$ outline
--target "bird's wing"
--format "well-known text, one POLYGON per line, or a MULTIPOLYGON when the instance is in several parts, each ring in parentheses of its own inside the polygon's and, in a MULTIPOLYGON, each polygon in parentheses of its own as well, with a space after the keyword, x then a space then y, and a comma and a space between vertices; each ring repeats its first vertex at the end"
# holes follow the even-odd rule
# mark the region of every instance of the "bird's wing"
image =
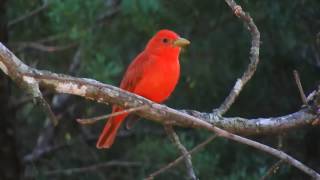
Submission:
MULTIPOLYGON (((137 87, 139 83, 142 79, 145 74, 145 73, 148 67, 149 68, 152 61, 150 58, 150 55, 144 52, 142 52, 135 58, 128 68, 121 82, 120 87, 122 89, 126 90, 130 92, 135 92, 135 88, 137 87)), ((131 114, 125 119, 127 119, 126 124, 126 128, 130 130, 133 126, 140 118, 139 116, 132 114, 131 114)))
POLYGON ((143 52, 139 54, 130 65, 127 70, 121 82, 120 87, 122 89, 126 90, 133 93, 136 87, 139 83, 143 77, 147 68, 150 64, 151 62, 147 53, 143 52))

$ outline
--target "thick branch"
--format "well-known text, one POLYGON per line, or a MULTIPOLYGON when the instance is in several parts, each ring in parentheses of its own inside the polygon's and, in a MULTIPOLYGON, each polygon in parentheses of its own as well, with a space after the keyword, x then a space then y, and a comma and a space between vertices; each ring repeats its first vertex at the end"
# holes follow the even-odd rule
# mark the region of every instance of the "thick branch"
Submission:
POLYGON ((235 134, 249 135, 268 134, 279 133, 300 127, 306 126, 311 124, 317 117, 316 113, 307 107, 295 112, 287 115, 275 117, 259 118, 255 118, 231 117, 218 117, 211 113, 200 112, 193 110, 180 110, 183 112, 208 122, 213 125, 224 129, 230 132, 237 133, 235 134))
POLYGON ((303 171, 307 174, 315 178, 320 178, 319 174, 285 153, 270 147, 243 137, 233 134, 214 126, 204 120, 176 110, 163 105, 157 104, 140 96, 127 92, 116 87, 106 84, 104 84, 94 80, 82 78, 77 78, 60 74, 53 73, 46 71, 42 71, 31 68, 22 63, 17 57, 4 46, 0 43, 0 69, 19 85, 23 86, 24 84, 29 83, 38 84, 43 87, 61 93, 71 94, 79 96, 99 102, 116 104, 125 108, 131 108, 146 105, 147 108, 135 113, 145 118, 159 123, 179 126, 205 129, 215 133, 219 136, 248 145, 273 155, 287 162, 303 171))
POLYGON ((283 116, 270 118, 261 118, 249 119, 238 117, 220 117, 218 118, 211 113, 205 113, 192 110, 183 111, 179 112, 175 110, 159 104, 156 104, 140 96, 127 92, 116 87, 98 82, 94 80, 82 78, 77 78, 65 75, 53 73, 46 71, 37 70, 25 65, 11 52, 4 46, 0 43, 0 69, 13 79, 18 85, 22 85, 27 81, 33 80, 40 84, 40 86, 59 93, 63 93, 77 95, 82 97, 100 102, 117 104, 126 108, 138 107, 139 106, 146 105, 147 108, 139 111, 139 115, 148 119, 148 118, 161 123, 165 119, 171 119, 170 124, 188 127, 201 127, 208 122, 218 127, 220 127, 228 131, 240 134, 261 134, 281 132, 285 130, 303 126, 309 124, 314 120, 317 119, 317 114, 307 109, 303 109, 294 113, 283 116), (185 112, 192 116, 187 117, 196 117, 200 119, 195 122, 181 118, 180 114, 186 115, 185 112))

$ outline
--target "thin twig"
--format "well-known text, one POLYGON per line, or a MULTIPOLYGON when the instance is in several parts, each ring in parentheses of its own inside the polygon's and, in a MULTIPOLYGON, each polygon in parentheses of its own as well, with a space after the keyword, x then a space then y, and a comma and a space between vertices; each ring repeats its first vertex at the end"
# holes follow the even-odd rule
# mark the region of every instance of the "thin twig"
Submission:
POLYGON ((279 170, 280 166, 284 161, 282 158, 281 160, 279 160, 274 164, 270 167, 266 174, 261 178, 261 180, 265 180, 269 177, 270 177, 274 174, 279 170))
POLYGON ((211 131, 216 133, 218 136, 238 142, 255 148, 268 153, 283 160, 288 163, 294 166, 307 174, 315 179, 320 180, 320 175, 314 170, 310 168, 296 159, 292 157, 284 152, 271 147, 241 136, 234 134, 228 132, 222 129, 215 127, 211 127, 210 129, 211 131))
MULTIPOLYGON (((107 168, 108 167, 136 167, 141 166, 141 163, 137 162, 116 161, 109 161, 104 163, 94 164, 89 166, 77 168, 64 169, 60 170, 55 170, 42 173, 41 175, 46 176, 68 176, 72 175, 77 174, 92 172, 107 168)), ((26 175, 25 178, 33 178, 37 175, 34 174, 30 174, 32 175, 26 175)))
MULTIPOLYGON (((65 32, 57 34, 47 36, 40 39, 35 40, 31 42, 25 41, 11 42, 10 41, 9 46, 15 48, 13 49, 17 49, 14 51, 20 51, 33 45, 32 44, 32 43, 39 44, 41 45, 46 44, 50 42, 52 44, 53 42, 65 37, 66 37, 67 33, 65 32)), ((36 48, 38 47, 33 47, 36 48)))
MULTIPOLYGON (((276 173, 280 167, 280 166, 284 161, 285 160, 281 159, 279 160, 270 167, 267 172, 261 179, 261 180, 265 180, 269 177, 270 177, 276 173)), ((280 151, 283 147, 283 136, 281 135, 280 136, 279 134, 278 139, 277 147, 280 151)))
POLYGON ((58 119, 53 112, 49 104, 44 98, 45 97, 39 96, 34 98, 37 99, 35 100, 39 103, 46 113, 46 115, 47 113, 50 120, 51 120, 54 126, 57 126, 58 124, 58 119))
POLYGON ((113 17, 118 13, 120 12, 121 8, 119 5, 115 5, 115 6, 102 14, 98 17, 96 21, 98 22, 98 24, 102 23, 107 20, 108 20, 113 17))
POLYGON ((188 175, 188 179, 195 180, 197 179, 192 163, 191 157, 190 153, 188 156, 188 151, 185 146, 181 143, 179 138, 178 136, 171 125, 164 125, 164 128, 167 134, 171 140, 174 145, 175 145, 182 155, 186 155, 185 156, 184 160, 188 175))
MULTIPOLYGON (((14 97, 11 101, 10 99, 11 103, 7 106, 11 109, 17 109, 33 100, 34 98, 34 97, 29 95, 25 95, 23 96, 19 99, 14 99, 14 97)), ((43 97, 46 97, 52 94, 51 92, 47 91, 43 92, 42 93, 43 97)))
POLYGON ((69 66, 68 71, 71 75, 78 75, 79 73, 79 68, 81 63, 82 57, 81 59, 82 55, 82 50, 81 46, 79 46, 75 53, 71 62, 69 66))
MULTIPOLYGON (((40 133, 39 134, 37 140, 37 142, 31 153, 26 155, 22 158, 24 163, 31 162, 35 161, 41 158, 46 154, 55 150, 59 147, 62 147, 59 145, 53 145, 52 142, 55 136, 55 131, 57 127, 58 126, 53 126, 53 124, 51 123, 47 123, 47 121, 44 121, 44 126, 40 133)), ((52 105, 52 109, 57 112, 59 110, 66 110, 66 108, 64 108, 68 102, 68 100, 72 97, 65 94, 59 94, 53 96, 51 104, 52 105)), ((70 67, 77 66, 81 61, 81 47, 79 46, 77 51, 75 53, 69 66, 69 72, 70 74, 74 74, 78 73, 76 68, 72 68, 70 67)), ((60 119, 62 116, 63 112, 60 112, 57 118, 60 119)), ((44 92, 47 93, 48 95, 48 92, 44 92)), ((44 93, 41 94, 44 95, 44 93)))
POLYGON ((39 82, 32 78, 23 77, 22 80, 21 86, 25 87, 28 92, 33 96, 35 101, 47 114, 49 118, 52 122, 55 127, 58 123, 58 120, 52 110, 50 106, 43 96, 42 92, 40 90, 39 86, 39 82))
POLYGON ((187 153, 182 155, 173 161, 171 162, 167 165, 156 171, 150 174, 145 180, 153 180, 154 178, 155 177, 169 169, 175 166, 182 161, 185 157, 190 155, 200 150, 206 146, 209 143, 217 137, 217 135, 213 135, 201 143, 199 144, 190 151, 187 153))
POLYGON ((59 39, 64 38, 68 35, 67 34, 66 32, 63 32, 61 33, 50 35, 46 37, 39 39, 38 39, 34 42, 41 43, 46 43, 59 40, 59 39))
POLYGON ((36 42, 23 42, 19 44, 16 45, 21 46, 16 49, 17 52, 24 50, 28 48, 30 48, 41 51, 49 53, 52 53, 58 51, 63 51, 72 48, 76 47, 79 44, 77 43, 72 43, 64 45, 58 46, 52 46, 46 45, 36 42))
POLYGON ((304 92, 301 82, 299 74, 297 70, 294 70, 293 72, 295 80, 296 83, 300 94, 301 99, 304 105, 307 105, 307 99, 304 92))
POLYGON ((26 164, 26 163, 30 163, 35 161, 42 157, 43 156, 50 153, 58 150, 64 148, 62 147, 67 147, 65 146, 69 144, 57 144, 59 145, 45 146, 41 148, 35 148, 32 153, 28 154, 24 156, 22 161, 26 164))
MULTIPOLYGON (((72 141, 67 141, 59 143, 52 143, 54 144, 44 146, 40 148, 34 148, 33 152, 23 156, 22 161, 25 164, 34 163, 40 160, 45 156, 52 154, 53 154, 64 149, 68 147, 72 148, 78 145, 79 141, 78 140, 74 140, 72 141)), ((125 138, 134 136, 147 135, 151 135, 149 134, 160 136, 164 135, 163 131, 156 129, 158 130, 152 129, 144 129, 142 130, 137 132, 127 131, 118 132, 117 137, 125 138)), ((80 138, 79 140, 85 142, 89 144, 93 143, 97 141, 97 136, 92 134, 88 135, 80 138)))
POLYGON ((225 0, 232 10, 233 10, 234 14, 244 22, 251 34, 252 39, 251 43, 250 58, 250 63, 247 68, 247 70, 243 73, 242 77, 237 80, 233 88, 227 97, 217 110, 216 108, 213 112, 219 113, 217 114, 222 115, 226 112, 227 112, 238 96, 246 83, 251 79, 255 72, 259 61, 260 38, 260 33, 258 29, 250 15, 242 10, 241 6, 237 5, 233 0, 225 0))
POLYGON ((45 2, 47 3, 45 3, 41 6, 21 16, 9 22, 8 25, 9 28, 17 24, 18 23, 23 21, 31 17, 36 15, 44 10, 48 8, 49 4, 50 3, 45 2))
POLYGON ((96 117, 90 118, 80 119, 76 119, 77 122, 81 124, 87 125, 89 124, 93 124, 97 122, 98 121, 102 120, 106 120, 108 118, 124 114, 131 113, 137 111, 142 110, 148 107, 145 105, 141 106, 132 108, 128 109, 127 109, 113 113, 109 114, 96 117))

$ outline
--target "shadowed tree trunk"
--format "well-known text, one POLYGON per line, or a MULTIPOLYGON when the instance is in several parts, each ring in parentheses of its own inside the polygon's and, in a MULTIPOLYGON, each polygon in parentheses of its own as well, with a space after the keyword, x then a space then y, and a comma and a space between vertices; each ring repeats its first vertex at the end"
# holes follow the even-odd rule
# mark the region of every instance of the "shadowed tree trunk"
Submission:
MULTIPOLYGON (((8 108, 9 100, 11 92, 10 89, 10 81, 1 71, 0 80, 0 119, 1 123, 0 128, 0 145, 1 143, 0 152, 0 179, 7 180, 14 180, 19 179, 20 173, 20 164, 16 147, 15 134, 15 130, 13 124, 14 112, 8 108)), ((7 0, 0 0, 0 41, 5 44, 9 43, 8 42, 8 34, 6 12, 6 6, 7 0)))

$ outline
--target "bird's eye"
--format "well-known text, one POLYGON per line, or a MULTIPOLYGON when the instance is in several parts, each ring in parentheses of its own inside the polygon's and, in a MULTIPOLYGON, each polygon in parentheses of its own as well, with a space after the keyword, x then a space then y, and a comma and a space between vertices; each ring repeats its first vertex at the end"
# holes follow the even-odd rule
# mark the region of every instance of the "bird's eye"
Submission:
POLYGON ((165 38, 163 39, 162 40, 163 43, 168 43, 169 41, 169 39, 165 38))

